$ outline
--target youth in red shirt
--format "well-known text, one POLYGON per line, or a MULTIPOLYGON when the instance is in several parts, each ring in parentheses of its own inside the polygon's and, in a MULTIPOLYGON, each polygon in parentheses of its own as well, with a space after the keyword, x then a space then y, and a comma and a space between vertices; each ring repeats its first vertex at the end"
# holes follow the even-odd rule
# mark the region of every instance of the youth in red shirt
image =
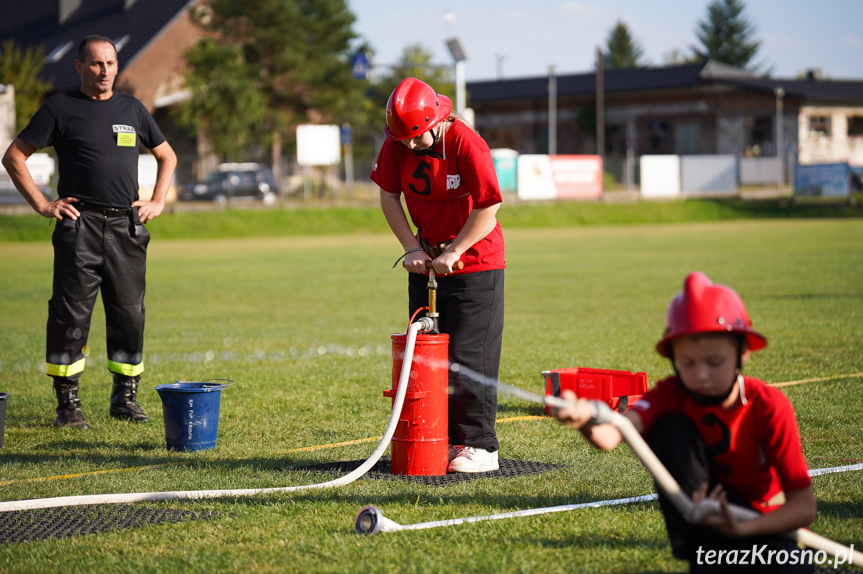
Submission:
POLYGON ((648 434, 656 421, 668 413, 682 413, 693 423, 706 447, 712 475, 736 500, 762 513, 774 510, 784 502, 784 492, 808 488, 812 484, 802 452, 797 425, 792 406, 785 395, 779 390, 755 378, 745 377, 739 387, 738 399, 728 408, 718 405, 700 405, 690 398, 676 377, 669 377, 657 383, 633 408, 640 415, 644 433, 648 434))
MULTIPOLYGON (((681 488, 696 504, 707 497, 717 501, 722 512, 704 517, 699 524, 688 524, 660 489, 659 498, 674 556, 690 561, 690 572, 736 572, 740 566, 730 561, 755 547, 793 557, 800 549, 785 533, 809 526, 815 518, 816 505, 792 407, 782 392, 756 379, 743 377, 741 372, 751 353, 767 346, 767 339, 754 329, 740 297, 732 288, 712 283, 702 272, 688 274, 682 289, 668 306, 665 334, 656 346, 658 352, 670 360, 676 375, 662 380, 624 415, 643 436, 681 488), (748 521, 738 521, 728 509, 728 501, 757 510, 762 514, 748 521), (729 559, 728 564, 699 562, 710 552, 729 559)), ((571 406, 553 410, 553 415, 566 426, 579 429, 593 445, 609 451, 623 440, 619 431, 610 424, 591 425, 590 405, 582 398, 571 406)), ((792 560, 760 565, 749 571, 811 573, 815 565, 792 560)))
POLYGON ((498 379, 504 316, 504 239, 496 215, 502 199, 489 147, 463 119, 452 112, 452 101, 415 78, 405 78, 393 92, 387 104, 386 139, 370 177, 380 188, 381 207, 389 225, 404 250, 403 264, 408 274, 409 316, 429 303, 426 264, 431 260, 438 284, 436 297, 440 332, 449 335, 449 363, 463 368, 449 375, 450 394, 448 404, 449 472, 485 472, 497 470, 499 445, 494 428, 497 408, 497 390, 483 381, 498 379), (407 213, 400 202, 403 194, 407 213), (460 260, 464 268, 454 268, 460 260))
MULTIPOLYGON (((473 209, 497 206, 502 200, 494 167, 488 146, 476 133, 459 119, 451 118, 441 123, 443 133, 440 156, 416 153, 400 142, 389 139, 385 141, 370 178, 385 192, 396 195, 403 193, 412 224, 430 244, 437 245, 453 240, 464 227, 473 209)), ((465 267, 460 271, 452 270, 455 274, 505 268, 503 236, 499 222, 495 222, 493 230, 476 243, 467 247, 460 258, 465 267)))

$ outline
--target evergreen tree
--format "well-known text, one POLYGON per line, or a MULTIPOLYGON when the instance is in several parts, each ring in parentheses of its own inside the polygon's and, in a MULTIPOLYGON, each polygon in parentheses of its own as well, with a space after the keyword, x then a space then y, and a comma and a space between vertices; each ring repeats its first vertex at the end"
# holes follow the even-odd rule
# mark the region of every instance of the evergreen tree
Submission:
POLYGON ((260 85, 250 80, 247 67, 242 57, 238 46, 222 45, 212 38, 206 38, 188 51, 186 55, 187 70, 185 87, 191 91, 191 98, 177 108, 180 123, 191 128, 196 135, 207 138, 217 157, 238 159, 258 142, 258 135, 267 123, 267 95, 260 85))
POLYGON ((184 124, 210 138, 214 150, 221 156, 238 158, 256 144, 271 144, 275 172, 278 167, 283 136, 300 123, 340 123, 351 114, 351 103, 361 98, 365 82, 352 78, 350 64, 353 17, 344 0, 207 0, 193 10, 193 20, 207 32, 207 37, 187 52, 188 72, 185 80, 193 95, 180 113, 184 124))
POLYGON ((741 0, 715 0, 708 5, 707 20, 698 22, 696 35, 702 47, 693 47, 693 54, 698 61, 714 61, 754 72, 759 66, 749 66, 760 46, 760 41, 753 39, 755 28, 743 15, 744 6, 741 0))
POLYGON ((44 98, 53 88, 51 83, 40 80, 38 76, 45 63, 45 54, 42 48, 29 48, 22 50, 13 40, 4 40, 0 46, 0 84, 10 84, 14 86, 15 94, 15 125, 16 134, 24 128, 41 104, 44 98))
POLYGON ((610 32, 606 42, 606 48, 603 55, 603 64, 605 69, 623 69, 640 67, 643 54, 643 49, 633 38, 628 27, 622 20, 618 20, 617 24, 610 32))

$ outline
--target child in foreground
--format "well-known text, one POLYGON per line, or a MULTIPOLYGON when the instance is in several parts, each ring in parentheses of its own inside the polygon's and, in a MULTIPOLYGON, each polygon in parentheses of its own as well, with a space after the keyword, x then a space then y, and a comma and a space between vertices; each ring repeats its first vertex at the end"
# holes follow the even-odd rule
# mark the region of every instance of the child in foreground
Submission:
MULTIPOLYGON (((817 511, 792 405, 782 392, 757 379, 740 374, 751 353, 767 346, 766 338, 754 330, 742 301, 734 289, 714 283, 704 274, 696 271, 687 276, 682 289, 669 304, 664 337, 655 345, 659 354, 670 359, 675 375, 660 381, 625 414, 687 494, 697 503, 706 497, 718 501, 722 513, 707 516, 697 525, 688 524, 661 491, 659 498, 674 556, 690 562, 690 572, 812 572, 815 568, 792 539, 782 535, 811 524, 817 511), (750 521, 738 521, 728 509, 728 502, 753 509, 761 514, 750 521)), ((572 406, 555 409, 552 414, 567 427, 578 429, 595 447, 610 451, 622 441, 621 433, 610 424, 591 425, 588 403, 569 392, 562 397, 575 402, 572 406)))

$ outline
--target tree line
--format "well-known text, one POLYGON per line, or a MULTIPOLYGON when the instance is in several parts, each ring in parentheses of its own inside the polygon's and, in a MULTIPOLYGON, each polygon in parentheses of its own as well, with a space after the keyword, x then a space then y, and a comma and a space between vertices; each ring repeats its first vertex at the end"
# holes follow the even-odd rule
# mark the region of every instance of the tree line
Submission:
MULTIPOLYGON (((399 62, 384 73, 367 78, 352 76, 350 62, 357 49, 353 26, 355 18, 343 0, 206 0, 191 9, 192 20, 206 33, 185 55, 187 67, 184 83, 192 96, 172 110, 173 119, 195 139, 204 138, 216 156, 223 160, 239 160, 266 148, 276 169, 283 152, 283 136, 302 123, 350 124, 357 145, 371 148, 384 123, 384 108, 391 89, 402 78, 412 76, 424 80, 445 95, 455 95, 451 68, 432 65, 430 53, 420 45, 406 46, 399 62)), ((760 68, 752 63, 760 44, 741 0, 715 0, 708 5, 706 17, 697 23, 696 35, 700 45, 666 55, 666 63, 677 64, 711 60, 755 72, 760 68)), ((16 85, 16 130, 22 129, 53 86, 37 78, 44 64, 44 50, 30 48, 23 50, 10 41, 1 43, 0 83, 16 85)), ((606 69, 645 67, 643 50, 623 20, 619 20, 609 33, 602 51, 603 64, 606 69)), ((365 44, 362 48, 373 60, 374 48, 365 44)), ((374 149, 356 151, 372 156, 374 149)))

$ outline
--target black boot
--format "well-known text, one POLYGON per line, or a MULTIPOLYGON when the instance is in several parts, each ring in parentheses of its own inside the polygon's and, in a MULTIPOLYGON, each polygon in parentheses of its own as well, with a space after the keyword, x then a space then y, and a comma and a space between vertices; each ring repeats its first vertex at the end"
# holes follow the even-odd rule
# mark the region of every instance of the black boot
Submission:
POLYGON ((53 385, 58 401, 58 405, 56 409, 57 417, 54 424, 59 427, 66 426, 72 428, 89 429, 89 425, 86 422, 81 407, 80 400, 77 395, 79 387, 77 380, 73 381, 64 377, 53 377, 54 381, 53 385))
POLYGON ((110 414, 112 417, 130 420, 137 423, 149 422, 149 418, 144 412, 140 405, 136 401, 136 394, 140 376, 130 377, 121 374, 113 373, 113 386, 110 401, 110 414))

